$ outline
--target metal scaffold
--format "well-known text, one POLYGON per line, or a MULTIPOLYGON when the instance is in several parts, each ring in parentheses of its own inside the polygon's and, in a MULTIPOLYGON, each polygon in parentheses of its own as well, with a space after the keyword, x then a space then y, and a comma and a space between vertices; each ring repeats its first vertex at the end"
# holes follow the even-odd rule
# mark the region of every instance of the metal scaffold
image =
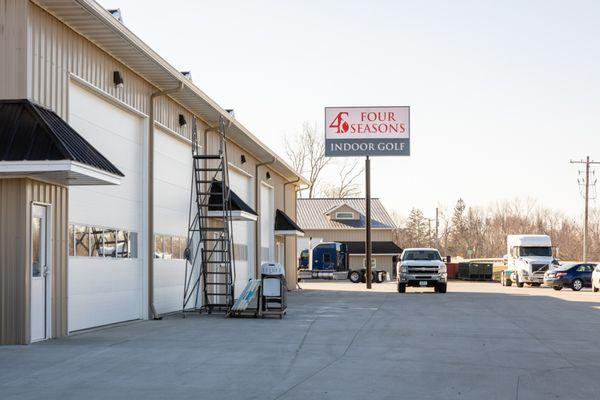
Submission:
POLYGON ((235 272, 233 242, 233 231, 228 173, 227 148, 225 137, 225 120, 221 116, 218 129, 212 129, 218 134, 219 148, 218 154, 207 154, 207 146, 199 146, 196 122, 194 118, 192 133, 192 149, 193 165, 187 242, 188 246, 185 251, 186 264, 182 312, 193 311, 205 311, 209 313, 220 311, 229 313, 234 302, 234 292, 235 272))

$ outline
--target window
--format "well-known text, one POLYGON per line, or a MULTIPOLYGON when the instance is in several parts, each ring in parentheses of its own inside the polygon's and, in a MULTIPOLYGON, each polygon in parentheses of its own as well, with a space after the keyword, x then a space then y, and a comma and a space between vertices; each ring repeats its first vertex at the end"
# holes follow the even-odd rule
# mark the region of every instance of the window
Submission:
POLYGON ((69 236, 68 240, 69 246, 69 256, 84 257, 90 257, 131 258, 137 258, 137 233, 128 231, 109 228, 86 226, 73 224, 69 226, 69 236))
POLYGON ((155 235, 154 246, 154 250, 155 258, 179 260, 185 259, 185 250, 187 246, 187 239, 183 237, 159 234, 155 235))
POLYGON ((83 226, 75 225, 74 228, 75 256, 83 256, 88 257, 90 254, 90 238, 89 229, 87 226, 83 226))
POLYGON ((100 255, 106 257, 116 257, 116 231, 112 229, 104 229, 102 237, 103 237, 103 242, 102 246, 99 251, 100 255))
POLYGON ((348 219, 354 219, 354 213, 350 212, 337 212, 336 215, 336 219, 341 219, 339 220, 348 219))
POLYGON ((178 237, 173 237, 172 240, 172 258, 177 259, 182 259, 180 241, 181 239, 178 237))
MULTIPOLYGON (((371 260, 371 268, 375 268, 376 266, 376 260, 377 259, 373 258, 371 260)), ((363 267, 366 268, 366 258, 363 258, 363 267)))
POLYGON ((234 244, 233 247, 234 254, 235 260, 240 261, 247 261, 248 259, 248 246, 244 244, 234 244))
POLYGON ((39 217, 33 217, 32 226, 32 277, 41 277, 41 271, 42 269, 41 260, 42 232, 42 219, 39 217))
POLYGON ((102 251, 103 243, 103 229, 99 227, 90 227, 90 248, 92 257, 102 257, 103 255, 102 251))
POLYGON ((155 235, 154 255, 155 258, 163 258, 164 251, 163 248, 163 236, 161 235, 155 235))
POLYGON ((331 263, 331 254, 327 253, 326 252, 323 256, 323 263, 331 263))
POLYGON ((402 255, 402 260, 404 261, 409 260, 422 261, 437 260, 441 261, 441 256, 437 250, 411 250, 409 251, 405 251, 402 255))
POLYGON ((74 225, 70 224, 68 227, 68 248, 69 250, 68 255, 70 256, 74 256, 74 225))
POLYGON ((163 239, 163 243, 164 249, 163 258, 165 259, 169 259, 173 258, 172 245, 172 237, 170 236, 164 236, 163 239))
POLYGON ((116 233, 116 256, 119 258, 127 258, 129 253, 129 245, 128 234, 126 231, 118 230, 116 233))
POLYGON ((129 232, 129 238, 128 242, 129 248, 129 258, 137 258, 138 256, 138 240, 137 242, 138 234, 135 232, 129 232))

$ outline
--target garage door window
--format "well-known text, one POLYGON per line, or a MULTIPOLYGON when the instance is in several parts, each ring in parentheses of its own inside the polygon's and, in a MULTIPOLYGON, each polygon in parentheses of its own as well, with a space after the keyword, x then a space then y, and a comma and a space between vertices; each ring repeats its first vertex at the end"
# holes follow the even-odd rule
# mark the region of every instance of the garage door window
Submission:
POLYGON ((178 236, 159 234, 155 235, 154 250, 155 258, 164 259, 180 260, 184 259, 185 248, 187 247, 187 238, 178 236))
POLYGON ((138 236, 136 232, 110 228, 96 227, 81 225, 70 224, 68 230, 69 255, 77 257, 97 257, 120 258, 137 258, 137 240, 138 236))

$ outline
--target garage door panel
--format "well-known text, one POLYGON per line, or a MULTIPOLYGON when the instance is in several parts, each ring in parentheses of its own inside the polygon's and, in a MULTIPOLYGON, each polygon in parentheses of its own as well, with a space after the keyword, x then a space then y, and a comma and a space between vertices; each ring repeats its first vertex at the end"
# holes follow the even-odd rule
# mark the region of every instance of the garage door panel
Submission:
MULTIPOLYGON (((119 186, 104 186, 74 187, 69 190, 69 218, 71 222, 108 228, 129 230, 138 233, 138 250, 141 246, 143 238, 142 226, 143 170, 142 134, 145 120, 106 101, 92 93, 72 84, 69 88, 69 122, 80 134, 125 174, 119 186)), ((95 257, 69 257, 69 287, 68 314, 70 331, 140 318, 142 314, 143 271, 141 258, 131 259, 119 259, 95 257)))
MULTIPOLYGON (((233 224, 233 235, 235 255, 235 296, 238 297, 241 293, 246 285, 248 280, 254 277, 254 223, 246 221, 235 221, 233 224)), ((248 204, 253 204, 251 193, 252 183, 250 178, 230 168, 229 171, 229 186, 242 200, 248 204)))
MULTIPOLYGON (((155 197, 155 233, 174 236, 187 237, 192 168, 191 146, 161 129, 155 129, 155 177, 154 181, 155 197)), ((154 286, 155 306, 158 313, 166 313, 181 310, 182 304, 183 289, 186 264, 184 260, 168 259, 156 259, 154 269, 154 286)))

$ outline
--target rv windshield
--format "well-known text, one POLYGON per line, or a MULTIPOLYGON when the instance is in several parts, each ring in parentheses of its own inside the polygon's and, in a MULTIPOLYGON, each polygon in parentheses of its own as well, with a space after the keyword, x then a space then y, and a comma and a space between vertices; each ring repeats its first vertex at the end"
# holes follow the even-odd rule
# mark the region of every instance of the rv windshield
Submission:
POLYGON ((552 255, 552 251, 551 247, 520 247, 519 252, 519 256, 524 257, 532 256, 551 257, 552 255))
POLYGON ((412 260, 417 261, 424 261, 437 260, 441 261, 441 258, 438 252, 434 250, 410 250, 403 253, 402 261, 412 260))

